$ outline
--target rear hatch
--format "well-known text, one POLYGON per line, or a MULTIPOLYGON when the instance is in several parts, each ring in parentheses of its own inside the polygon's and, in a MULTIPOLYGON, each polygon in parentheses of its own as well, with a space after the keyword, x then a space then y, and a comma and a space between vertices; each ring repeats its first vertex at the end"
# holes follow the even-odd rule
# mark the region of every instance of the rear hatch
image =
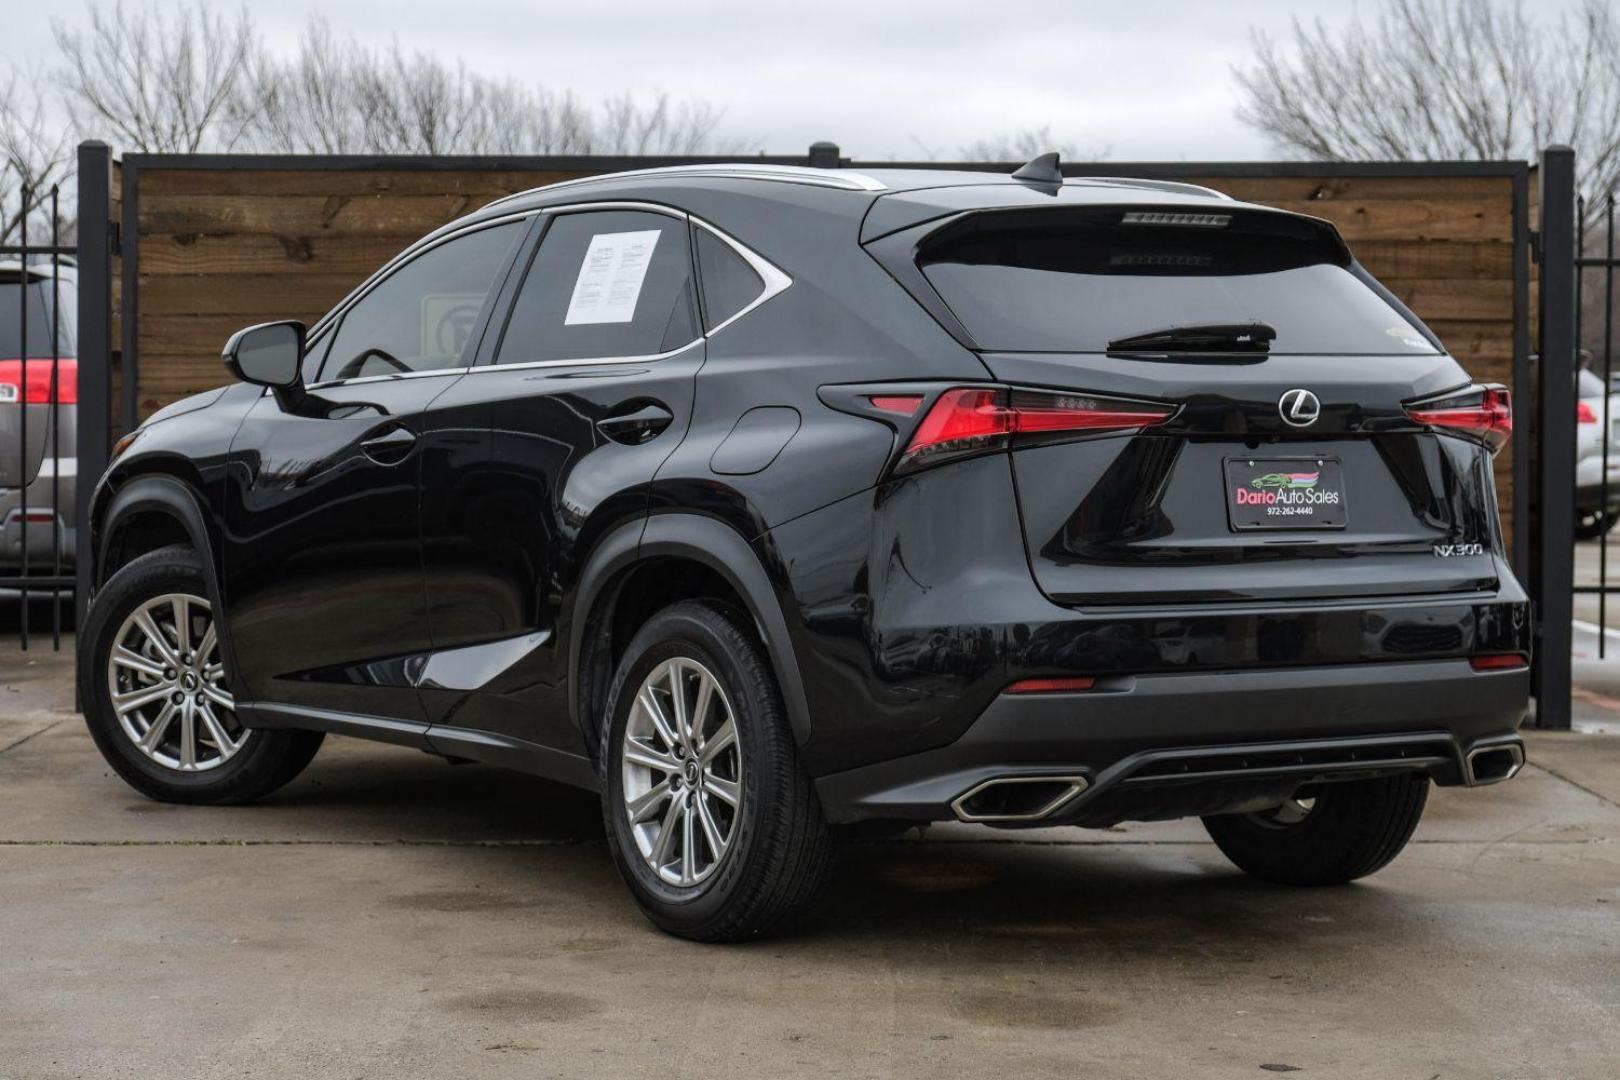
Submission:
MULTIPOLYGON (((51 280, 30 272, 24 285, 14 263, 11 269, 0 268, 0 489, 16 488, 33 481, 51 447, 54 416, 53 401, 63 405, 76 403, 77 370, 69 318, 62 319, 53 338, 52 317, 56 299, 51 280)), ((72 456, 75 447, 65 444, 62 456, 72 456)), ((70 309, 70 296, 62 296, 64 312, 70 309)), ((66 293, 73 286, 64 280, 60 289, 66 293)))
POLYGON ((1313 219, 1213 200, 1186 208, 1095 206, 968 213, 920 234, 912 255, 923 280, 974 344, 994 378, 1012 387, 1054 391, 1047 405, 1124 410, 1143 403, 1160 409, 1164 419, 1123 431, 1046 431, 1009 441, 1029 560, 1040 586, 1052 599, 1077 606, 1256 600, 1285 601, 1477 591, 1496 586, 1498 535, 1489 453, 1505 434, 1505 394, 1479 389, 1410 313, 1357 266, 1331 226, 1313 219))

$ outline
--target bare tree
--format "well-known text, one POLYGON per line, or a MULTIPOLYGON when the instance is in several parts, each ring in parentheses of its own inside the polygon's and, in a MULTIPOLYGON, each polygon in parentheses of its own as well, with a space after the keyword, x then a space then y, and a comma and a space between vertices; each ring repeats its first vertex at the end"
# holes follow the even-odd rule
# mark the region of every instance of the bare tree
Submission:
POLYGON ((614 95, 594 112, 572 95, 510 79, 494 79, 420 52, 406 54, 396 42, 388 48, 369 48, 354 38, 337 36, 318 16, 309 22, 295 55, 283 59, 258 48, 249 59, 239 110, 247 146, 273 152, 448 154, 683 154, 744 152, 748 141, 718 136, 721 111, 703 101, 677 102, 662 93, 646 104, 627 94, 614 95))
POLYGON ((1611 192, 1620 176, 1620 27, 1608 0, 1581 0, 1556 18, 1529 15, 1522 0, 1387 0, 1372 24, 1359 20, 1332 31, 1319 20, 1308 24, 1295 20, 1286 44, 1255 30, 1253 62, 1234 71, 1241 92, 1240 119, 1266 135, 1285 154, 1332 161, 1383 159, 1483 160, 1533 156, 1539 148, 1560 141, 1578 147, 1582 188, 1593 195, 1611 192))
MULTIPOLYGON (((15 243, 20 237, 23 214, 28 213, 30 238, 36 242, 46 243, 50 231, 49 194, 51 187, 68 181, 73 153, 71 133, 53 113, 39 73, 13 70, 0 86, 0 243, 15 243), (30 205, 22 205, 26 195, 30 205)), ((65 200, 63 210, 71 206, 71 200, 65 200)))
POLYGON ((118 0, 109 8, 91 4, 88 28, 80 29, 60 19, 53 21, 53 31, 62 61, 58 79, 72 119, 80 130, 99 132, 131 151, 191 153, 207 149, 231 149, 236 145, 249 112, 240 108, 239 84, 255 38, 245 7, 232 17, 211 8, 204 0, 176 1, 173 7, 128 9, 118 0))

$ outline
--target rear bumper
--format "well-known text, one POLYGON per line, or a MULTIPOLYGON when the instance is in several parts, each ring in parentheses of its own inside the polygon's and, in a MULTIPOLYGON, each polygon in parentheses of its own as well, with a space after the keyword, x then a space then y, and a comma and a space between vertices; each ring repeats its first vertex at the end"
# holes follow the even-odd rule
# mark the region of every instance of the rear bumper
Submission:
POLYGON ((53 460, 47 457, 33 481, 28 485, 26 503, 27 521, 23 518, 23 492, 16 488, 0 489, 0 571, 15 573, 23 568, 26 534, 27 572, 34 574, 50 574, 56 563, 59 549, 63 568, 72 568, 76 554, 76 459, 62 458, 59 471, 53 469, 53 460))
POLYGON ((994 699, 962 736, 945 746, 824 776, 816 782, 830 820, 845 822, 874 818, 941 820, 962 816, 962 798, 997 778, 1062 777, 1068 788, 1052 786, 1053 804, 1034 817, 994 822, 1007 825, 1110 824, 1122 820, 1149 820, 1272 806, 1302 784, 1418 770, 1447 785, 1507 779, 1524 760, 1516 731, 1527 710, 1529 671, 1475 672, 1466 659, 1237 671, 1173 673, 1100 678, 1096 689, 1080 694, 1002 695, 994 699), (1480 768, 1478 777, 1470 769, 1471 754, 1480 768))

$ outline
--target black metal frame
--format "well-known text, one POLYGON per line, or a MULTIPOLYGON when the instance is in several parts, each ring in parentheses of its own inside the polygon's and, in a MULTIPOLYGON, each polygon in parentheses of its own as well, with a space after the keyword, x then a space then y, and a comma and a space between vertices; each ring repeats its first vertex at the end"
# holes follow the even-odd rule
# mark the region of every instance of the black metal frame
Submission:
POLYGON ((1577 342, 1575 154, 1569 147, 1557 146, 1544 149, 1541 161, 1541 227, 1537 249, 1541 271, 1539 323, 1540 339, 1537 368, 1537 508, 1536 549, 1530 584, 1537 622, 1536 659, 1533 675, 1538 727, 1568 729, 1570 724, 1575 492, 1575 393, 1577 342))

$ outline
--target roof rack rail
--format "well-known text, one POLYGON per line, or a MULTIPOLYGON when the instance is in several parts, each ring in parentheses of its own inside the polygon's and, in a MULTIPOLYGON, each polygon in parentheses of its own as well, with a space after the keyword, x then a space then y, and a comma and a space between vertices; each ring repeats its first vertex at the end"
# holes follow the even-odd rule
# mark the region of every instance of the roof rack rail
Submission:
POLYGON ((633 177, 654 178, 662 176, 750 179, 792 183, 854 191, 877 192, 887 190, 887 185, 868 175, 851 170, 768 164, 718 163, 669 166, 612 172, 568 180, 521 191, 486 204, 494 206, 537 192, 633 177))
POLYGON ((1068 182, 1079 182, 1124 187, 1150 188, 1173 193, 1195 194, 1214 197, 1233 202, 1232 196, 1213 188, 1184 182, 1143 178, 1088 176, 1067 178, 1068 182))

